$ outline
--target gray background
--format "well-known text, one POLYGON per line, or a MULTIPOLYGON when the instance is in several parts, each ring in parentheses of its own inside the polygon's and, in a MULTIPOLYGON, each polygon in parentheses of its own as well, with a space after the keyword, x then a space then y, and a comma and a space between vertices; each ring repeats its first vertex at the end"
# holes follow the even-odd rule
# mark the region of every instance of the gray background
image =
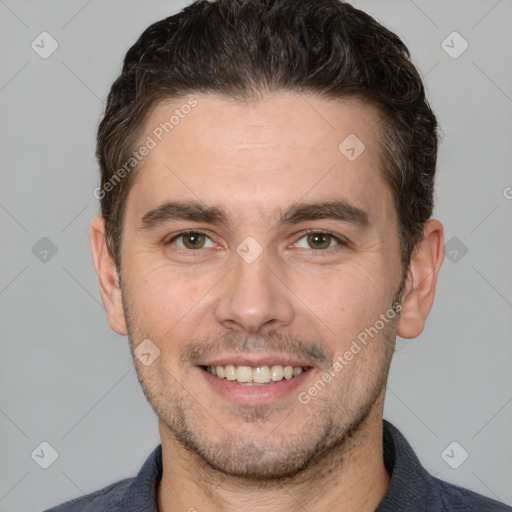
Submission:
MULTIPOLYGON (((33 512, 97 489, 122 478, 134 476, 159 439, 156 418, 140 390, 126 340, 112 332, 107 325, 90 256, 88 226, 99 205, 92 192, 100 181, 94 156, 95 134, 109 87, 119 72, 124 53, 147 25, 180 9, 187 1, 42 1, 0 0, 1 59, 0 76, 1 139, 0 216, 3 242, 0 286, 1 335, 0 410, 0 512, 33 512), (60 47, 45 60, 30 47, 42 31, 48 31, 60 47), (30 455, 45 440, 58 452, 58 459, 45 471, 30 455), (47 236, 58 250, 43 257, 38 240, 47 236)), ((389 380, 385 416, 402 430, 426 468, 438 477, 512 504, 512 392, 510 335, 512 324, 512 199, 511 146, 512 124, 512 2, 508 0, 451 1, 401 0, 389 1, 363 0, 353 2, 402 36, 424 78, 432 105, 445 135, 440 149, 435 216, 444 223, 449 250, 441 271, 435 303, 423 334, 416 340, 399 340, 389 380), (457 59, 447 54, 441 43, 456 30, 470 45, 457 59), (466 450, 470 457, 455 470, 440 455, 453 440, 460 444, 450 455, 452 464, 466 450)), ((447 39, 452 54, 461 50, 462 39, 447 39)))

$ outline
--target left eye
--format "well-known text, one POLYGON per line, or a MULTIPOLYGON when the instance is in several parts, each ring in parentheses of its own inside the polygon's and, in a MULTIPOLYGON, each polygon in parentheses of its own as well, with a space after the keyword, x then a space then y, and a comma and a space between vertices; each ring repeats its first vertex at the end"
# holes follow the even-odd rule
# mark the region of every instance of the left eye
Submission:
POLYGON ((328 249, 336 245, 344 245, 344 242, 340 239, 329 233, 321 232, 311 232, 299 239, 299 240, 295 245, 301 248, 308 249, 321 250, 328 249))

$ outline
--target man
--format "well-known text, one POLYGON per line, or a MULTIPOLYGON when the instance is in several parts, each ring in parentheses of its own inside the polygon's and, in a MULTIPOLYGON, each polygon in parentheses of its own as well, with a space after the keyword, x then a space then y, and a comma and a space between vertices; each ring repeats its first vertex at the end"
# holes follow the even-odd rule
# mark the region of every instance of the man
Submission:
POLYGON ((137 476, 57 507, 52 511, 327 511, 502 511, 512 508, 428 475, 399 431, 383 419, 385 388, 396 337, 418 337, 431 308, 444 252, 442 223, 431 218, 437 149, 436 119, 425 99, 422 83, 401 40, 364 13, 336 0, 199 0, 179 13, 149 27, 127 54, 121 75, 113 84, 98 135, 97 154, 103 178, 97 192, 103 214, 92 221, 90 235, 93 258, 110 327, 129 340, 140 383, 159 420, 161 441, 137 476))

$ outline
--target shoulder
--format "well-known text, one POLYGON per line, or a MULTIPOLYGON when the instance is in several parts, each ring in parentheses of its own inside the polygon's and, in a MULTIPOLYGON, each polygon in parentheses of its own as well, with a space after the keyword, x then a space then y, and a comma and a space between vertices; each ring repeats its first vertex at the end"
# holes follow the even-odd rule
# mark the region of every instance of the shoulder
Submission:
POLYGON ((512 512, 512 507, 486 497, 475 492, 437 478, 431 475, 421 464, 409 443, 397 428, 384 419, 383 442, 384 460, 386 468, 391 476, 389 487, 379 507, 377 512, 420 512, 424 511, 449 512, 512 512))
POLYGON ((439 479, 432 477, 432 484, 436 489, 439 500, 442 505, 444 510, 456 512, 458 511, 471 512, 512 512, 512 507, 505 504, 484 496, 472 491, 439 479))
POLYGON ((91 493, 71 500, 46 510, 43 512, 88 512, 115 511, 128 486, 133 480, 133 478, 128 478, 107 486, 101 489, 91 493))
POLYGON ((50 509, 43 512, 115 512, 136 511, 157 512, 157 504, 156 490, 162 475, 162 450, 160 444, 149 455, 135 478, 126 478, 87 495, 68 501, 50 509))

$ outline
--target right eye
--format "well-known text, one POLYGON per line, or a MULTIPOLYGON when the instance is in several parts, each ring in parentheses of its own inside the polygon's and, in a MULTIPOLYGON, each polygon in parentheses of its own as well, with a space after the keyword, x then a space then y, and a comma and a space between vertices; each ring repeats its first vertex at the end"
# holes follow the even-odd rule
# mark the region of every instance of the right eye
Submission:
POLYGON ((189 250, 194 251, 205 248, 214 247, 214 243, 205 233, 198 231, 186 231, 174 235, 171 239, 166 242, 166 244, 174 244, 178 247, 183 250, 189 250), (209 240, 211 245, 206 245, 209 240))

